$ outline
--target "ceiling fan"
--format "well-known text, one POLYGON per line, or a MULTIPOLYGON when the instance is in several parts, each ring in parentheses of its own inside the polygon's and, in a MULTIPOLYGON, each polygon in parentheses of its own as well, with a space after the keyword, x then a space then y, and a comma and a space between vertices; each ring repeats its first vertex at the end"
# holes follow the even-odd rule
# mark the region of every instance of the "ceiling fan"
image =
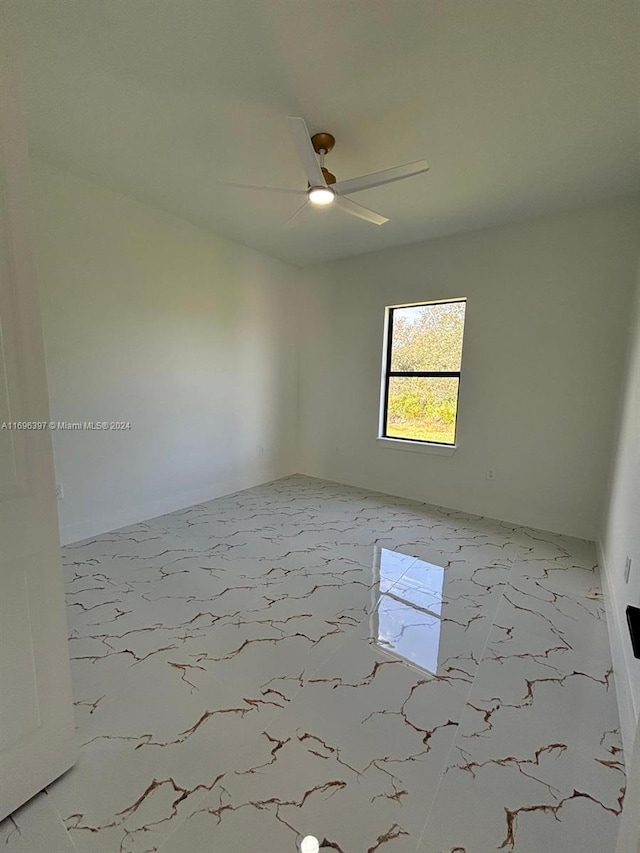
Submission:
POLYGON ((318 206, 334 205, 346 213, 373 224, 381 225, 389 221, 387 218, 346 197, 352 194, 426 172, 430 166, 424 159, 364 176, 337 182, 335 177, 325 166, 325 157, 334 147, 335 139, 330 133, 320 132, 311 136, 305 121, 302 117, 288 117, 288 122, 296 148, 308 180, 308 189, 295 189, 259 186, 228 182, 219 182, 224 185, 247 190, 253 190, 289 194, 307 197, 303 204, 284 225, 290 226, 309 205, 318 206))

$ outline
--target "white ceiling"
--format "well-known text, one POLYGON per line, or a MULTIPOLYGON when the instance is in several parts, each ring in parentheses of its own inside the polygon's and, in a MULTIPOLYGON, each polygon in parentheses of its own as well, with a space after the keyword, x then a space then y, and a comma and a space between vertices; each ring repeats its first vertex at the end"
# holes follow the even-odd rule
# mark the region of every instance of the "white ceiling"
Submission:
POLYGON ((473 229, 640 190, 640 19, 636 0, 3 0, 11 44, 22 65, 32 153, 44 160, 286 260, 306 264, 473 229), (340 180, 426 157, 432 170, 418 177, 360 193, 354 198, 391 218, 380 228, 346 216, 336 209, 310 211, 294 229, 280 227, 299 205, 295 197, 246 193, 216 186, 217 179, 302 188, 307 184, 287 132, 286 115, 305 116, 311 131, 328 130, 338 140, 327 164, 340 180))

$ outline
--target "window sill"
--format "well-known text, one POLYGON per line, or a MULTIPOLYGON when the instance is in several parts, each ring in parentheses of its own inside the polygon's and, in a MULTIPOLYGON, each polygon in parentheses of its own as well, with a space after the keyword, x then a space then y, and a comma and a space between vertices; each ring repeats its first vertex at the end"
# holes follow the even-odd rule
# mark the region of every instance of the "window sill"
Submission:
POLYGON ((455 452, 458 446, 454 445, 449 446, 426 442, 418 442, 382 437, 377 437, 376 441, 382 448, 389 449, 430 454, 451 457, 455 452))

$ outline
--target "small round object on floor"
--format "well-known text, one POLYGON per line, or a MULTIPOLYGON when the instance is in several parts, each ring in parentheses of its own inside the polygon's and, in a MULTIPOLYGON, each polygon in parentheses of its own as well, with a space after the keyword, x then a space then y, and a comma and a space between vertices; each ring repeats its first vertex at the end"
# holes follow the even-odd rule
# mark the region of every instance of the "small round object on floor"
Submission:
POLYGON ((318 839, 313 836, 309 835, 304 838, 303 839, 300 845, 300 853, 319 853, 320 846, 318 839))

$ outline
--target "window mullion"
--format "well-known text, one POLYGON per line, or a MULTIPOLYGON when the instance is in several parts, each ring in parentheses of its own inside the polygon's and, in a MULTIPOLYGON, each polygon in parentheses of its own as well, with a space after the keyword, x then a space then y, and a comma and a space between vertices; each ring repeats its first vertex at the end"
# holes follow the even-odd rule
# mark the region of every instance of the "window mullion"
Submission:
POLYGON ((398 377, 409 378, 413 377, 426 378, 460 378, 461 372, 459 371, 388 371, 388 377, 398 377))

